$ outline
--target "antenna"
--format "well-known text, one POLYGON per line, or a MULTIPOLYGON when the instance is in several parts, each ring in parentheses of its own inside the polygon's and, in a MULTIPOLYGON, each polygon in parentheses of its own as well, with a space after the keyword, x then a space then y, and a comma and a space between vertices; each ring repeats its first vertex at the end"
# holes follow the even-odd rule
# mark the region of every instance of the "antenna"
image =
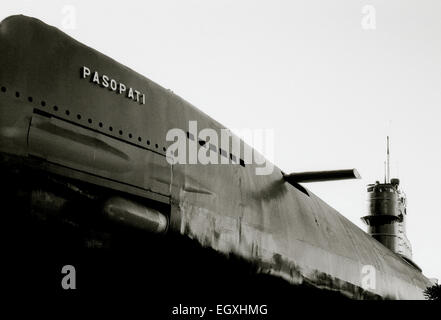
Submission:
POLYGON ((387 151, 386 168, 386 183, 389 183, 390 181, 390 159, 389 142, 389 136, 387 136, 387 151))

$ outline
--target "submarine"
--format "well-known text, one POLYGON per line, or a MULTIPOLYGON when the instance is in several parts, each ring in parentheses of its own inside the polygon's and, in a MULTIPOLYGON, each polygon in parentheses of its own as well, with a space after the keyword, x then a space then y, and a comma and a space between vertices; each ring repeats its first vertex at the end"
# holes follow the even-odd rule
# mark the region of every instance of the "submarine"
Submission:
MULTIPOLYGON (((0 163, 2 173, 10 178, 2 188, 2 197, 26 189, 26 209, 41 213, 45 218, 59 215, 71 198, 88 200, 88 210, 114 223, 161 236, 165 242, 168 236, 179 235, 219 254, 236 256, 257 266, 257 271, 292 286, 307 285, 336 292, 352 299, 424 299, 423 291, 431 284, 404 249, 399 249, 398 236, 390 237, 388 227, 398 234, 403 217, 401 209, 394 205, 392 215, 385 212, 392 196, 394 201, 402 201, 397 192, 397 180, 367 187, 373 199, 370 214, 363 218, 370 228, 367 234, 305 187, 301 183, 360 178, 356 169, 330 171, 285 173, 275 165, 269 174, 256 174, 259 164, 247 160, 246 154, 255 151, 235 136, 223 147, 210 141, 203 141, 189 131, 189 123, 195 120, 200 128, 208 128, 220 136, 225 127, 177 95, 107 56, 73 39, 61 31, 34 18, 19 15, 6 18, 0 24, 0 163), (193 143, 199 151, 203 148, 211 150, 219 160, 229 160, 228 164, 183 163, 171 161, 169 151, 173 143, 166 135, 173 129, 180 129, 189 143, 193 143), (237 154, 233 152, 234 138, 243 146, 237 154)), ((89 223, 83 213, 84 209, 79 201, 68 217, 82 216, 79 223, 89 223)), ((8 217, 16 214, 15 210, 8 210, 8 217)))

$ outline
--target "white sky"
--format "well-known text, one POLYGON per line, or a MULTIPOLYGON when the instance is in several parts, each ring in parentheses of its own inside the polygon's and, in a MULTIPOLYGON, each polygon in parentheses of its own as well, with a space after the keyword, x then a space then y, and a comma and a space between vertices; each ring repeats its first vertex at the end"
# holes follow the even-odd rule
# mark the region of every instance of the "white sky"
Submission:
POLYGON ((441 212, 438 201, 441 196, 441 149, 439 140, 441 133, 441 0, 340 1, 314 0, 296 1, 187 0, 135 1, 14 1, 1 4, 0 19, 19 13, 35 17, 60 28, 73 7, 75 14, 75 28, 63 30, 78 40, 117 60, 181 96, 229 128, 267 128, 275 130, 275 163, 286 172, 357 167, 363 180, 309 184, 310 189, 364 230, 360 217, 366 213, 366 185, 382 179, 386 134, 391 135, 392 177, 398 174, 408 198, 408 236, 413 247, 413 258, 427 276, 441 279, 440 242, 441 212), (364 5, 373 5, 376 11, 376 30, 364 30, 361 26, 364 5))

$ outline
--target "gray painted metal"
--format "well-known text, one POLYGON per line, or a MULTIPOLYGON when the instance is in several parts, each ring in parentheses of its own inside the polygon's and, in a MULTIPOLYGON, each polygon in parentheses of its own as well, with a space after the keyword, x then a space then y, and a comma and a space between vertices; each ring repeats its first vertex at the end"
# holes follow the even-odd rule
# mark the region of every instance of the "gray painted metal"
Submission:
POLYGON ((105 202, 103 206, 103 212, 112 221, 123 224, 127 226, 138 228, 153 233, 164 233, 167 231, 168 221, 164 214, 156 210, 130 200, 119 197, 112 197, 105 202))
POLYGON ((40 169, 56 172, 60 175, 170 204, 169 231, 181 233, 225 254, 233 253, 258 264, 261 272, 281 277, 294 284, 306 282, 321 288, 336 290, 354 298, 379 297, 397 299, 423 299, 422 291, 431 283, 420 272, 400 257, 367 234, 309 191, 303 192, 291 184, 285 183, 282 172, 276 167, 271 175, 255 176, 256 164, 238 165, 169 165, 166 159, 165 148, 170 144, 165 140, 168 129, 176 128, 187 129, 189 120, 197 120, 199 128, 212 128, 220 132, 224 127, 176 95, 108 57, 76 41, 58 30, 35 19, 22 16, 13 16, 3 20, 0 28, 0 152, 21 157, 25 162, 38 155, 44 163, 40 169), (81 78, 81 67, 86 65, 147 94, 144 106, 115 92, 81 78), (369 290, 363 289, 363 268, 367 265, 375 268, 375 287, 369 290))
POLYGON ((338 180, 353 179, 360 179, 361 177, 356 169, 346 169, 342 170, 321 171, 309 172, 305 172, 293 173, 286 175, 284 175, 284 179, 288 182, 300 183, 328 181, 338 180))
POLYGON ((361 218, 368 225, 368 233, 392 251, 403 256, 408 260, 412 260, 412 253, 411 246, 406 234, 406 220, 407 214, 405 194, 399 190, 399 179, 391 179, 392 183, 387 183, 381 184, 379 183, 368 185, 368 215, 361 218))

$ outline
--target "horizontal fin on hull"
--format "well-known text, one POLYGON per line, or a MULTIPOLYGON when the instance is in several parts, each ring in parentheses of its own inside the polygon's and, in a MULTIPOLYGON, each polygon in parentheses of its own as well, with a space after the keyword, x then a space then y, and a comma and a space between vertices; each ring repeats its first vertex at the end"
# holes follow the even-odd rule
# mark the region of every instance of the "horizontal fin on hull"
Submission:
POLYGON ((356 169, 345 169, 343 170, 319 171, 307 172, 293 173, 284 175, 284 179, 289 183, 300 183, 330 181, 336 180, 357 179, 362 178, 356 169))

